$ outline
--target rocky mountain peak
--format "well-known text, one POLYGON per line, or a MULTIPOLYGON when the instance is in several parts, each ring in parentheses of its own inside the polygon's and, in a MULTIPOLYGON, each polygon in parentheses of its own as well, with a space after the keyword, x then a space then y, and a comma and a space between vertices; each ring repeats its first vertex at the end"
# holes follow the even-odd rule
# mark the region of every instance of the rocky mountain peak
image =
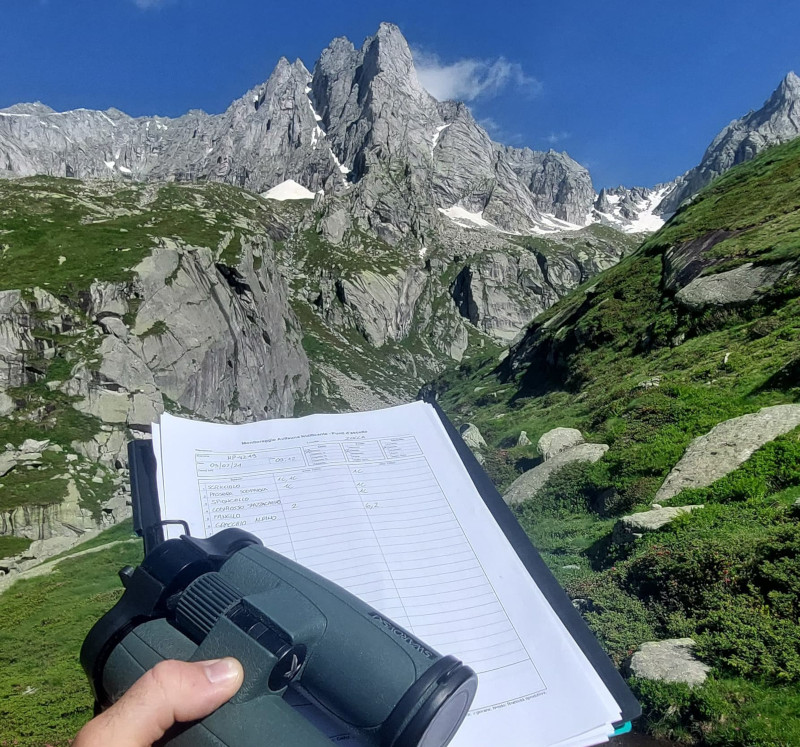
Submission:
POLYGON ((566 155, 496 146, 463 103, 436 101, 419 82, 409 44, 396 24, 384 23, 357 49, 347 38, 335 38, 322 53, 311 74, 302 61, 280 58, 268 80, 250 89, 219 116, 194 110, 179 118, 151 117, 131 118, 119 110, 56 112, 40 104, 24 104, 9 108, 0 119, 0 175, 11 177, 43 174, 81 178, 144 181, 223 181, 260 193, 290 179, 311 191, 348 199, 350 216, 393 244, 409 234, 419 237, 448 219, 457 226, 513 233, 552 232, 584 226, 595 196, 588 172, 566 155))
POLYGON ((785 98, 800 98, 800 77, 791 70, 785 77, 778 88, 776 92, 781 94, 785 98))
POLYGON ((733 121, 714 138, 706 150, 700 164, 677 179, 674 188, 666 196, 659 208, 659 213, 666 216, 674 212, 680 205, 734 165, 751 159, 756 155, 771 146, 786 142, 800 136, 800 78, 793 72, 789 72, 761 108, 733 121))
POLYGON ((25 116, 30 115, 43 115, 55 113, 55 110, 48 106, 38 101, 31 103, 19 103, 3 109, 0 109, 0 112, 25 116))
POLYGON ((364 56, 365 62, 374 62, 381 71, 385 71, 397 75, 406 76, 412 73, 416 76, 414 69, 412 55, 407 41, 397 25, 383 22, 380 26, 376 34, 365 42, 366 51, 364 56))

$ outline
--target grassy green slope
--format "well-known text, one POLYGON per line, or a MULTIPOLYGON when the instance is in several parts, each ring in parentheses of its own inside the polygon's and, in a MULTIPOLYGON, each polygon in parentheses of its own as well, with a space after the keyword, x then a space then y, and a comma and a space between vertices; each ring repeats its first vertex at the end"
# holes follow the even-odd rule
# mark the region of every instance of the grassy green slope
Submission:
POLYGON ((533 439, 554 426, 578 427, 592 440, 608 443, 611 449, 600 463, 566 468, 546 486, 543 494, 517 508, 519 518, 571 595, 584 600, 585 616, 615 660, 621 663, 642 641, 691 635, 698 641, 700 655, 714 667, 711 679, 700 689, 633 683, 645 702, 645 724, 656 733, 687 741, 702 739, 705 744, 774 747, 800 744, 800 508, 800 432, 796 431, 764 447, 737 471, 705 490, 683 492, 671 504, 705 503, 707 507, 624 550, 609 544, 615 516, 649 508, 652 496, 691 440, 723 420, 770 405, 800 401, 800 278, 788 278, 752 304, 692 313, 680 307, 661 282, 665 250, 720 229, 734 233, 709 251, 717 262, 704 272, 718 272, 746 262, 769 263, 800 258, 800 140, 770 150, 719 179, 633 254, 540 316, 506 362, 471 362, 436 382, 444 405, 454 420, 475 422, 494 449, 488 460, 489 470, 501 487, 538 460, 534 448, 515 446, 520 429, 533 439))
MULTIPOLYGON (((61 560, 48 575, 19 581, 0 596, 0 649, 3 653, 3 663, 0 669, 0 745, 34 747, 67 745, 81 726, 92 716, 92 698, 87 681, 77 659, 83 640, 94 622, 116 602, 123 591, 116 573, 122 566, 141 562, 141 543, 137 541, 118 544, 88 554, 61 560)), ((101 534, 92 543, 93 547, 131 538, 130 521, 101 534)), ((75 551, 82 552, 90 547, 88 543, 75 551)))

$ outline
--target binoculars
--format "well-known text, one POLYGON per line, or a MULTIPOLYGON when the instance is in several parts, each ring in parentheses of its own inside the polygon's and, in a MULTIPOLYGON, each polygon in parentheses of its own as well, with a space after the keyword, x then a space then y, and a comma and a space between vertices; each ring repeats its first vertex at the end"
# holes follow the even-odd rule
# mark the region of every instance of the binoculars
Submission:
POLYGON ((162 542, 151 551, 136 569, 127 567, 119 571, 125 590, 118 603, 95 624, 83 644, 80 661, 91 683, 98 712, 112 704, 146 671, 163 659, 202 660, 233 656, 242 663, 246 677, 240 690, 230 701, 201 721, 176 725, 165 737, 164 744, 189 747, 329 747, 331 738, 287 701, 287 691, 297 692, 361 744, 370 747, 443 747, 450 742, 467 714, 477 689, 477 675, 454 656, 443 656, 346 590, 262 545, 254 535, 232 527, 204 540, 187 536, 162 542))

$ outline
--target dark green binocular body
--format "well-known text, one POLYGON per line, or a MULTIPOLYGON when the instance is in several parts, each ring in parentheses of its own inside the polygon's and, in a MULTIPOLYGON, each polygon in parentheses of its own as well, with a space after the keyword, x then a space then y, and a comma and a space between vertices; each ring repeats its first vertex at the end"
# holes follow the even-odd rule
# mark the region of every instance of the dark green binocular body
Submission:
POLYGON ((126 589, 121 599, 91 630, 81 649, 81 662, 93 688, 98 710, 110 706, 146 671, 163 659, 203 660, 232 656, 244 664, 244 684, 235 697, 201 722, 177 725, 163 743, 181 747, 322 747, 332 740, 284 699, 287 689, 295 690, 364 745, 375 747, 445 747, 467 715, 478 685, 475 673, 453 656, 443 656, 346 590, 263 546, 255 536, 233 527, 205 540, 185 536, 163 542, 152 550, 138 568, 120 571, 126 589))

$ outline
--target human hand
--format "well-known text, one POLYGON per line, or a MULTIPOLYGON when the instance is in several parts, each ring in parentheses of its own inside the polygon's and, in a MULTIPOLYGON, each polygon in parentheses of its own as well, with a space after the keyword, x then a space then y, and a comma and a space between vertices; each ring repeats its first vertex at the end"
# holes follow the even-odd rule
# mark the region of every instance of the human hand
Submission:
POLYGON ((147 672, 111 707, 85 725, 77 735, 72 747, 149 747, 164 735, 175 722, 192 721, 207 716, 231 698, 239 689, 243 681, 243 668, 237 660, 229 658, 190 663, 171 660, 163 661, 147 672))

